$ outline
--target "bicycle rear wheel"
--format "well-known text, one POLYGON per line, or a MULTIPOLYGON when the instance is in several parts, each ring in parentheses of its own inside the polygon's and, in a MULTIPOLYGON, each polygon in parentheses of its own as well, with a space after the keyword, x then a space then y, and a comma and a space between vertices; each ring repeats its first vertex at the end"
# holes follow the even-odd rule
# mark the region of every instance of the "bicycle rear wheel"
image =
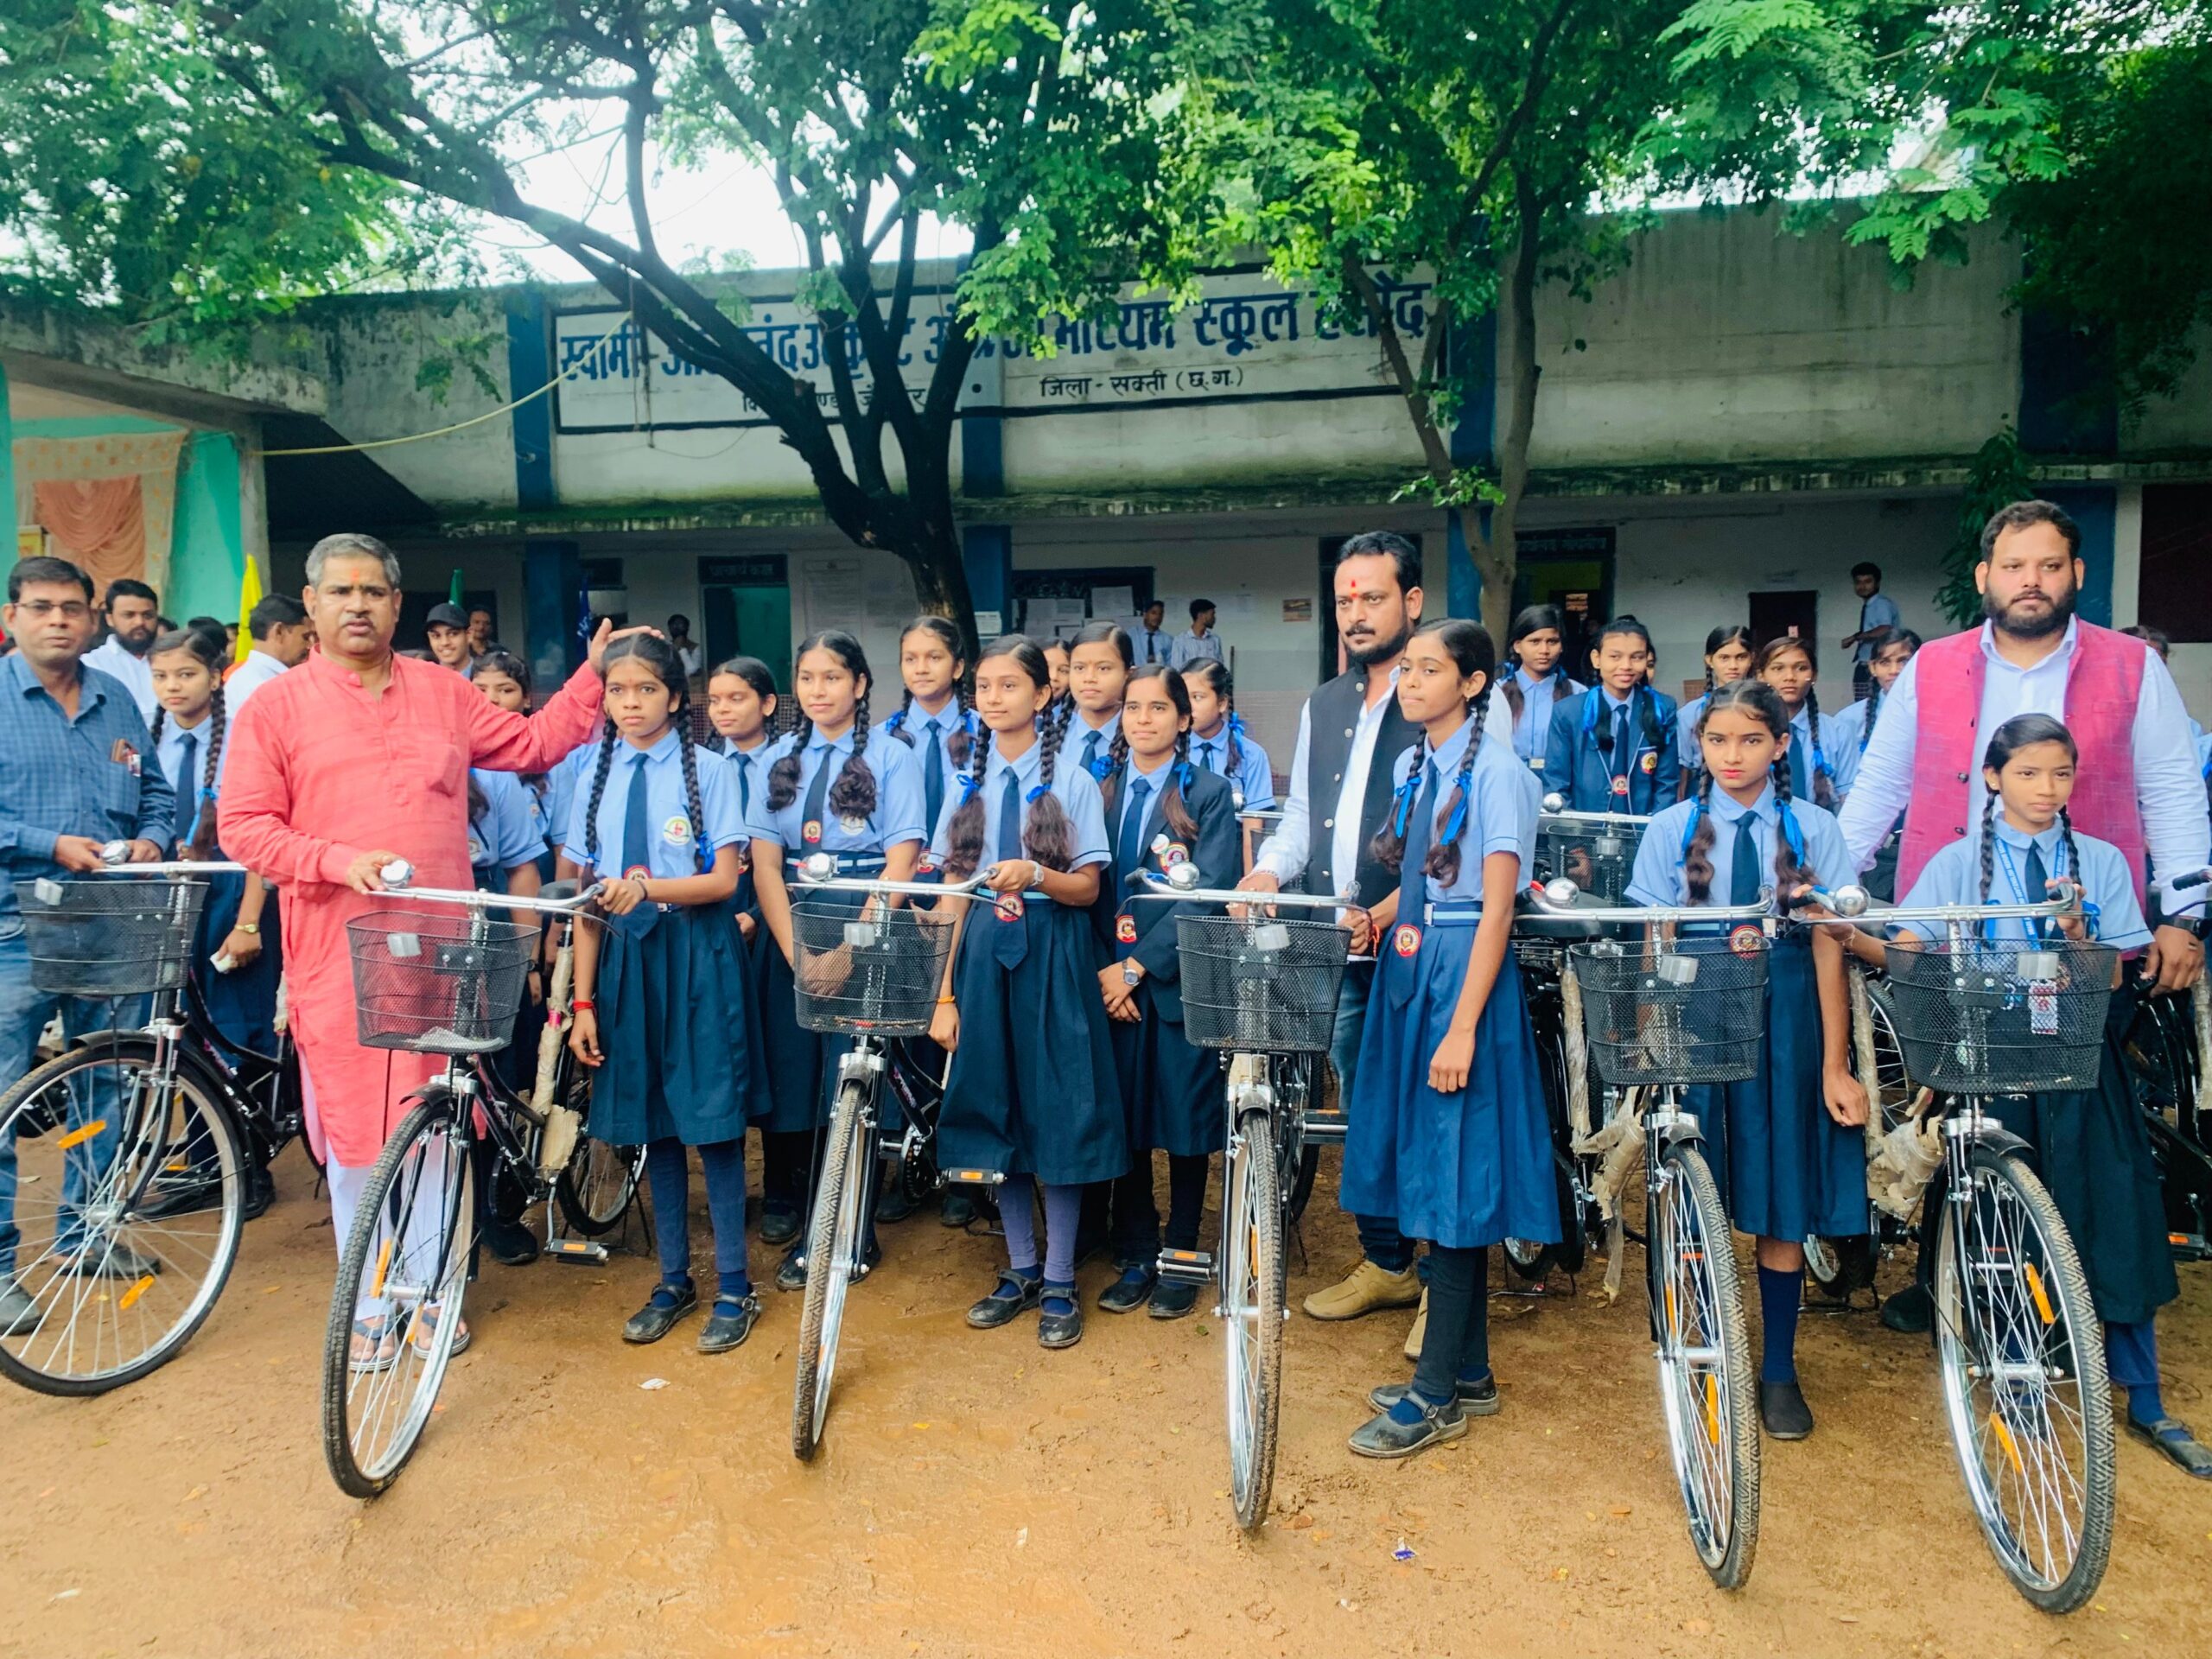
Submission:
POLYGON ((1262 1523, 1270 1500, 1280 1422, 1286 1268, 1283 1249, 1283 1211, 1274 1127, 1268 1111, 1256 1109, 1240 1115, 1231 1140, 1224 1177, 1222 1268, 1227 1415, 1233 1501, 1239 1524, 1249 1531, 1262 1523))
POLYGON ((82 1396, 100 1394, 140 1379, 177 1355, 205 1321, 226 1282, 236 1257, 244 1217, 245 1165, 232 1119, 188 1073, 159 1067, 150 1040, 92 1041, 29 1072, 0 1097, 0 1147, 13 1147, 16 1164, 13 1279, 34 1307, 0 1335, 0 1375, 41 1394, 82 1396))
POLYGON ((1652 1182, 1649 1247, 1661 1389, 1670 1452, 1693 1544, 1709 1576, 1722 1588, 1739 1589, 1750 1576, 1756 1552, 1760 1514, 1760 1431, 1754 1412, 1752 1364, 1731 1229, 1709 1166, 1694 1143, 1668 1146, 1652 1182))
MULTIPOLYGON (((575 1150, 556 1180, 556 1198, 569 1229, 575 1234, 594 1238, 613 1231, 620 1223, 634 1198, 643 1171, 645 1152, 644 1146, 615 1146, 586 1135, 579 1137, 575 1150)), ((588 1103, 588 1090, 580 1085, 572 1103, 581 1112, 588 1103)))
POLYGON ((1966 1189, 1950 1193, 1941 1220, 1935 1287, 1936 1329, 1948 1421, 1963 1476, 1986 1539, 2002 1569, 2024 1597, 2046 1612, 2072 1611, 2094 1594, 2107 1564, 2113 1516, 2115 1447, 2102 1334, 2076 1249, 2045 1186, 2018 1154, 1977 1145, 1970 1150, 1966 1189))
POLYGON ((326 1337, 322 1408, 326 1459, 335 1482, 350 1497, 370 1498, 387 1489, 412 1455, 435 1402, 461 1323, 475 1217, 467 1134, 451 1096, 441 1093, 416 1105, 385 1145, 364 1186, 334 1288, 326 1337), (366 1328, 365 1352, 357 1358, 353 1346, 357 1323, 366 1328))
POLYGON ((845 1304, 851 1282, 861 1275, 868 1221, 873 1211, 875 1169, 872 1105, 867 1086, 856 1077, 842 1084, 833 1110, 808 1236, 806 1272, 794 1387, 792 1447, 798 1459, 809 1461, 818 1447, 826 1421, 845 1304))

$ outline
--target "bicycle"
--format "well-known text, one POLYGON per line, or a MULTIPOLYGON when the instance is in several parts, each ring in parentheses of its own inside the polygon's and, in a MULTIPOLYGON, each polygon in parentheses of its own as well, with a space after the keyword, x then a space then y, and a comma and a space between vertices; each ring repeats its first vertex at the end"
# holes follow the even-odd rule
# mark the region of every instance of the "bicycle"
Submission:
POLYGON ((22 912, 35 986, 57 995, 153 999, 143 1027, 94 1033, 22 1077, 0 1098, 0 1146, 14 1148, 18 1164, 15 1224, 23 1230, 15 1277, 41 1309, 35 1323, 0 1338, 0 1373, 33 1391, 70 1397, 99 1395, 140 1379, 176 1357, 205 1322, 228 1280, 251 1205, 252 1180, 302 1128, 298 1065, 287 1036, 272 1055, 239 1047, 216 1030, 189 971, 196 931, 212 875, 242 872, 235 863, 174 861, 123 866, 78 880, 41 880, 26 886, 22 912))
MULTIPOLYGON (((2185 999, 2181 995, 2143 996, 2124 1042, 2138 1100, 2145 1114, 2164 1199, 2170 1249, 2178 1261, 2212 1261, 2212 1109, 2206 1106, 2202 1086, 2212 1053, 2212 978, 2201 976, 2185 999)), ((2212 868, 2176 877, 2171 887, 2184 892, 2212 882, 2212 868)))
MULTIPOLYGON (((357 1006, 357 1039, 363 1046, 443 1056, 445 1070, 422 1088, 368 1173, 343 1251, 325 1338, 321 1399, 325 1459, 337 1485, 353 1497, 371 1498, 388 1488, 416 1451, 450 1361, 474 1252, 474 1144, 536 1204, 587 1192, 593 1143, 582 1139, 581 1089, 563 1039, 574 922, 597 887, 552 899, 404 887, 404 870, 386 869, 390 906, 356 917, 346 924, 357 1006), (510 1041, 545 915, 562 918, 551 999, 532 1099, 527 1103, 506 1085, 490 1062, 510 1041), (493 911, 532 912, 531 921, 493 920, 493 911)), ((589 1240, 553 1244, 555 1255, 604 1262, 606 1247, 589 1240)), ((627 1207, 639 1164, 629 1163, 620 1205, 627 1207)))
POLYGON ((1562 878, 1573 881, 1580 896, 1596 899, 1603 906, 1619 906, 1633 871, 1635 855, 1650 817, 1634 814, 1569 810, 1563 796, 1554 792, 1545 795, 1541 804, 1534 862, 1535 881, 1539 884, 1562 878))
POLYGON ((1941 926, 1943 936, 1923 945, 1891 943, 1886 951, 1890 1003, 1910 1077, 1951 1103, 1942 1119, 1945 1193, 1936 1224, 1935 1330, 1948 1427, 1977 1520, 1997 1562, 2024 1599, 2047 1612, 2072 1611, 2094 1594, 2108 1561, 2115 1484, 2113 1408, 2106 1377, 2103 1335, 2076 1246, 2022 1142, 1987 1109, 1993 1098, 2096 1088, 2106 1014, 2120 958, 2111 947, 2063 939, 1985 939, 1983 923, 2014 919, 2049 924, 2079 903, 2073 893, 2041 904, 1871 909, 1862 888, 1815 891, 1813 899, 1841 919, 1941 926))
POLYGON ((1263 1522, 1270 1501, 1281 1409, 1281 1348, 1287 1309, 1284 1236, 1294 1218, 1294 1194, 1306 1156, 1306 1115, 1315 1067, 1330 1049, 1350 936, 1333 920, 1283 920, 1270 912, 1283 906, 1338 910, 1338 897, 1200 889, 1194 865, 1182 882, 1148 874, 1138 898, 1236 908, 1176 917, 1185 1038, 1194 1046, 1220 1051, 1228 1077, 1220 1248, 1214 1253, 1163 1249, 1156 1261, 1160 1279, 1219 1288, 1216 1317, 1226 1326, 1224 1381, 1233 1506, 1241 1527, 1250 1531, 1263 1522))
POLYGON ((1004 1176, 982 1170, 934 1171, 934 1138, 940 1098, 911 1087, 895 1089, 906 1127, 894 1141, 879 1136, 881 1093, 894 1068, 889 1039, 926 1035, 934 1014, 953 931, 950 920, 913 907, 885 903, 890 896, 936 898, 977 892, 990 872, 958 884, 836 877, 835 855, 817 853, 799 862, 800 893, 849 892, 868 895, 860 909, 792 905, 791 922, 798 1020, 808 1030, 851 1036, 854 1046, 839 1058, 836 1085, 803 1258, 806 1274, 797 1348, 791 1438, 795 1457, 810 1461, 826 1427, 847 1294, 869 1271, 865 1249, 881 1158, 892 1157, 910 1185, 931 1170, 931 1188, 956 1182, 995 1188, 1004 1176))
POLYGON ((1590 1073, 1620 1095, 1615 1118, 1641 1122, 1645 1199, 1645 1246, 1651 1321, 1669 1448, 1693 1544, 1708 1575, 1722 1588, 1741 1588, 1752 1571, 1760 1517, 1760 1431, 1755 1408, 1752 1361, 1732 1231, 1695 1115, 1680 1103, 1685 1086, 1738 1081, 1755 1075, 1763 1035, 1768 949, 1774 924, 1770 899, 1733 908, 1580 907, 1573 882, 1558 878, 1532 894, 1537 909, 1581 925, 1630 925, 1649 930, 1639 951, 1608 937, 1568 945, 1561 974, 1569 1090, 1585 1096, 1571 1106, 1577 1122, 1587 1121, 1590 1073))

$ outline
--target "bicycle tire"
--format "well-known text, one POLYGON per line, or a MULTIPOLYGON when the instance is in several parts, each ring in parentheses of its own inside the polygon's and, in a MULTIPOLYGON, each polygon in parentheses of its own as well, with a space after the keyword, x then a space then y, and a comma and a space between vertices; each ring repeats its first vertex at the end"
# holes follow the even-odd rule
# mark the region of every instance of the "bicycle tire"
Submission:
MULTIPOLYGON (((2095 1594, 2109 1560, 2116 1478, 2112 1397, 2106 1378, 2103 1335, 2076 1248, 2049 1191, 2019 1154, 1976 1144, 1968 1151, 1968 1192, 1947 1200, 1940 1226, 1935 1290, 1935 1327, 1948 1426, 1977 1521, 1998 1564, 2024 1598, 2047 1613, 2074 1611, 2095 1594), (2037 1503, 2037 1550, 2007 1516, 2002 1493, 1992 1489, 1984 1449, 1999 1450, 2024 1485, 2028 1480, 2026 1449, 2075 1454, 2063 1484, 2081 1494, 2079 1522, 2056 1529, 2073 1541, 2063 1561, 2048 1558, 2053 1513, 2037 1503), (2031 1337, 2041 1356, 2031 1402, 1999 1370, 2023 1370, 2025 1344, 1990 1339, 2002 1319, 2009 1338, 2031 1337), (2056 1424, 2050 1411, 2053 1382, 2069 1382, 2076 1405, 2056 1424), (2010 1210, 2036 1232, 2033 1246, 2007 1230, 1999 1211, 2010 1210), (1987 1410, 1980 1409, 1976 1384, 1995 1378, 1987 1410)), ((2050 1472, 2040 1454, 2037 1471, 2050 1472)))
MULTIPOLYGON (((473 1162, 454 1098, 441 1092, 416 1104, 387 1141, 364 1185, 334 1291, 325 1341, 321 1402, 326 1461, 334 1481, 348 1496, 366 1500, 387 1490, 417 1449, 448 1369, 461 1312, 474 1220, 473 1162), (385 1370, 357 1371, 352 1367, 351 1342, 365 1279, 374 1298, 385 1294, 396 1249, 411 1236, 418 1245, 431 1242, 432 1294, 411 1297, 419 1305, 442 1307, 427 1354, 414 1342, 413 1316, 396 1321, 397 1357, 385 1370), (404 1402, 392 1441, 378 1455, 362 1459, 349 1427, 357 1380, 394 1376, 413 1379, 411 1395, 404 1402), (419 1173, 411 1187, 404 1187, 416 1149, 440 1143, 444 1181, 434 1242, 411 1231, 415 1201, 423 1192, 419 1173), (385 1217, 397 1198, 402 1205, 396 1240, 385 1238, 385 1217)), ((380 1419, 387 1391, 379 1382, 363 1382, 362 1410, 380 1419)), ((412 1265, 404 1257, 398 1264, 404 1273, 412 1265)))
POLYGON ((854 1077, 842 1084, 833 1109, 808 1233, 806 1270, 794 1380, 792 1448, 799 1460, 811 1460, 821 1442, 835 1373, 845 1298, 860 1263, 861 1243, 873 1208, 875 1150, 863 1119, 868 1092, 864 1082, 854 1077))
POLYGON ((1283 1211, 1273 1126, 1268 1110, 1255 1109, 1241 1114, 1231 1138, 1224 1174, 1222 1272, 1225 1395, 1230 1454, 1231 1498, 1240 1527, 1249 1531, 1263 1522, 1271 1497, 1280 1423, 1286 1265, 1283 1249, 1283 1211))
POLYGON ((1760 1515, 1760 1427, 1756 1411, 1751 1348, 1731 1228, 1709 1166, 1694 1143, 1679 1141, 1664 1148, 1647 1226, 1662 1406, 1673 1463, 1694 1548, 1713 1581, 1722 1589, 1739 1589, 1748 1581, 1756 1558, 1760 1515), (1711 1355, 1703 1370, 1691 1369, 1691 1355, 1711 1355))
MULTIPOLYGON (((126 1386, 166 1364, 186 1347, 211 1313, 234 1267, 242 1230, 248 1169, 236 1123, 227 1109, 184 1066, 168 1073, 177 1103, 205 1132, 217 1173, 212 1229, 179 1225, 211 1214, 205 1209, 160 1219, 124 1214, 112 1242, 158 1261, 160 1268, 130 1283, 69 1270, 52 1249, 22 1262, 36 1235, 27 1221, 22 1162, 60 1153, 67 1164, 67 1105, 54 1117, 52 1091, 79 1073, 111 1068, 137 1080, 155 1077, 153 1044, 124 1040, 73 1048, 28 1072, 0 1096, 0 1144, 16 1147, 19 1166, 15 1224, 27 1235, 19 1243, 16 1279, 36 1301, 54 1298, 33 1330, 0 1338, 0 1375, 32 1391, 58 1397, 89 1397, 126 1386), (164 1306, 176 1305, 167 1323, 125 1357, 125 1324, 145 1332, 149 1297, 155 1318, 164 1306), (207 1236, 196 1278, 186 1279, 181 1240, 207 1236), (79 1325, 88 1309, 95 1320, 86 1369, 79 1369, 79 1325), (41 1343, 65 1300, 70 1314, 54 1346, 41 1343), (18 1135, 27 1118, 37 1120, 37 1133, 18 1135), (54 1269, 40 1281, 37 1270, 50 1261, 54 1269), (156 1233, 169 1239, 166 1252, 156 1233)), ((105 1185, 111 1180, 119 1197, 126 1182, 142 1197, 156 1173, 167 1173, 181 1137, 164 1116, 159 1146, 149 1147, 143 1131, 132 1137, 148 1154, 137 1165, 111 1163, 95 1178, 105 1185)), ((62 1179, 41 1180, 34 1166, 32 1186, 60 1192, 62 1179)), ((131 1096, 144 1099, 143 1087, 133 1085, 131 1096)))
POLYGON ((620 1146, 601 1142, 587 1135, 579 1136, 575 1152, 556 1179, 555 1195, 568 1230, 584 1237, 603 1236, 619 1227, 635 1198, 643 1171, 645 1151, 644 1146, 620 1146))

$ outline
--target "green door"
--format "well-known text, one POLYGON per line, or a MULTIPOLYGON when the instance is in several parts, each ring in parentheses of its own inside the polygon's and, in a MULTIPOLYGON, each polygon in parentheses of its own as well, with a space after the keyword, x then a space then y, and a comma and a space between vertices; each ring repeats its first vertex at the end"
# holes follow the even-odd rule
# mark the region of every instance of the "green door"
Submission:
POLYGON ((791 668, 789 590, 785 585, 766 586, 709 584, 702 588, 704 636, 710 665, 738 655, 753 655, 766 664, 779 686, 788 689, 791 668))

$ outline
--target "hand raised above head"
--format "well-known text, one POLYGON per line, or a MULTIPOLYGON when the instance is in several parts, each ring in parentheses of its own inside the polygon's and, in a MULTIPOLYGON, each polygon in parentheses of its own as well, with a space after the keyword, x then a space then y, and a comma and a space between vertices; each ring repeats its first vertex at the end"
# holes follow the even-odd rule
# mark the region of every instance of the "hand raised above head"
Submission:
POLYGON ((613 641, 631 635, 643 633, 664 638, 660 630, 641 624, 615 632, 610 620, 601 619, 588 646, 588 659, 594 671, 604 673, 604 660, 607 646, 613 641))

